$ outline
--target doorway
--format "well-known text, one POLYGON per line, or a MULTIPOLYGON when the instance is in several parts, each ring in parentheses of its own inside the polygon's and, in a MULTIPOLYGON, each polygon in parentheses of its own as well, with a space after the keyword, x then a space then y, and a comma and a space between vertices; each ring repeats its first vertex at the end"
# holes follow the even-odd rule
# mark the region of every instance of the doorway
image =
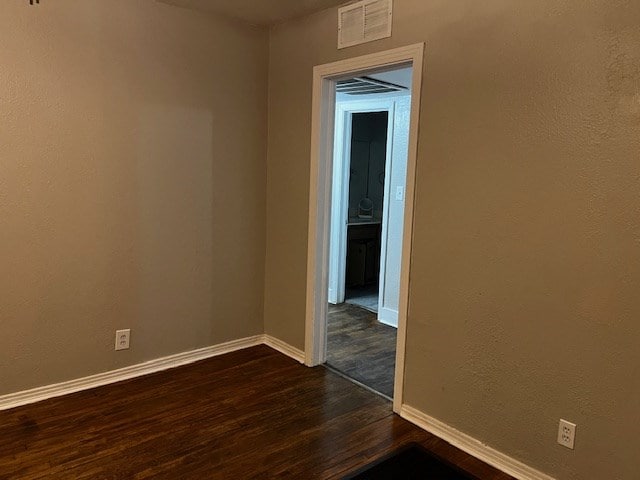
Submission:
MULTIPOLYGON (((327 361, 327 322, 329 306, 329 272, 332 217, 331 212, 332 198, 337 192, 333 182, 335 153, 334 135, 339 127, 339 122, 336 118, 337 107, 340 97, 337 87, 340 82, 359 81, 364 77, 375 78, 367 88, 372 91, 384 86, 373 76, 408 67, 413 68, 413 81, 410 87, 407 101, 409 108, 405 115, 409 130, 405 144, 406 172, 405 188, 391 190, 389 170, 384 173, 384 201, 397 197, 402 199, 404 209, 400 216, 402 222, 397 259, 384 261, 382 251, 386 238, 384 230, 384 207, 379 214, 381 231, 379 243, 381 263, 378 267, 378 282, 383 269, 392 265, 398 270, 397 307, 394 378, 393 383, 393 410, 398 412, 402 404, 409 276, 409 260, 410 256, 418 124, 424 44, 411 46, 315 67, 314 77, 310 193, 308 262, 307 277, 307 303, 305 353, 305 363, 310 366, 322 364, 327 361)), ((367 262, 367 246, 375 253, 377 248, 374 242, 368 240, 353 248, 354 254, 367 262)), ((373 202, 363 202, 359 207, 358 219, 368 217, 375 218, 373 202)), ((378 308, 379 312, 381 299, 386 297, 379 282, 378 308)), ((363 273, 356 268, 358 279, 367 278, 366 264, 363 273)), ((343 246, 346 252, 348 242, 345 238, 343 246)), ((387 111, 388 120, 392 115, 387 111)), ((387 149, 392 147, 388 142, 387 149)))
POLYGON ((334 160, 333 164, 330 238, 326 365, 389 399, 393 398, 398 318, 398 303, 400 276, 398 265, 401 252, 408 145, 412 74, 412 67, 404 66, 337 82, 334 160))

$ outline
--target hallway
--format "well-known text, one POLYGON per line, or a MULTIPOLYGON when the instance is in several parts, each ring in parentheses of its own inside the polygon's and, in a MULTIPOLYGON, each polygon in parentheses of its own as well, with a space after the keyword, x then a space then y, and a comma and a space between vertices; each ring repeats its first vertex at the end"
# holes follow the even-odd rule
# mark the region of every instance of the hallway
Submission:
POLYGON ((377 321, 377 315, 359 306, 348 303, 335 305, 329 304, 328 325, 327 365, 389 398, 393 398, 396 340, 397 332, 395 328, 383 324, 377 321))

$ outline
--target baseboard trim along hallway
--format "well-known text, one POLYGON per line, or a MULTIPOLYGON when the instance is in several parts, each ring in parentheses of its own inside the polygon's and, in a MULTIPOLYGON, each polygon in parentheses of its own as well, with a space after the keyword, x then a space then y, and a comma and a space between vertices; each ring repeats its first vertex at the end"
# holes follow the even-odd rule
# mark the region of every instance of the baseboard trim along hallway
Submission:
POLYGON ((463 451, 508 474, 520 480, 555 480, 555 479, 484 444, 480 441, 410 406, 403 405, 400 412, 400 416, 424 430, 431 433, 463 451))
POLYGON ((67 381, 0 396, 0 411, 38 402, 44 400, 114 383, 185 365, 216 356, 259 345, 264 344, 301 363, 304 363, 304 353, 280 340, 265 334, 261 334, 227 342, 212 346, 167 356, 122 368, 67 381))

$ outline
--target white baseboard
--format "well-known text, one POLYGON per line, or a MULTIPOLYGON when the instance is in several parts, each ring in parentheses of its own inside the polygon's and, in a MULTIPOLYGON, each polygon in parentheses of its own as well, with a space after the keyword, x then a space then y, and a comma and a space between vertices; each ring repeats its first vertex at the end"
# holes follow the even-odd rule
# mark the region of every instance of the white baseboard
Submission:
POLYGON ((395 328, 399 327, 398 326, 398 311, 392 310, 388 308, 379 308, 378 312, 378 316, 377 318, 379 322, 395 328))
POLYGON ((111 371, 101 373, 81 378, 0 396, 0 411, 9 409, 89 389, 114 383, 189 364, 205 359, 262 344, 266 345, 304 364, 304 353, 277 338, 264 334, 226 342, 213 346, 176 354, 111 371))
POLYGON ((44 400, 77 392, 161 371, 196 362, 201 360, 266 343, 264 334, 231 341, 213 346, 176 354, 115 370, 55 384, 0 396, 0 411, 37 402, 44 400))
POLYGON ((266 334, 263 337, 263 343, 272 348, 278 351, 283 354, 288 356, 300 363, 305 363, 305 353, 302 351, 276 338, 266 334))
MULTIPOLYGON (((254 346, 264 344, 301 363, 305 360, 304 352, 270 335, 264 334, 231 341, 213 346, 176 354, 115 370, 55 384, 0 396, 0 411, 17 407, 137 377, 169 369, 254 346)), ((423 429, 441 438, 454 446, 520 480, 554 480, 553 478, 526 465, 502 453, 424 413, 404 404, 399 412, 402 417, 423 429)))
POLYGON ((400 412, 401 416, 412 423, 444 440, 452 445, 510 475, 520 480, 553 480, 555 479, 484 444, 478 440, 410 406, 403 405, 400 412))

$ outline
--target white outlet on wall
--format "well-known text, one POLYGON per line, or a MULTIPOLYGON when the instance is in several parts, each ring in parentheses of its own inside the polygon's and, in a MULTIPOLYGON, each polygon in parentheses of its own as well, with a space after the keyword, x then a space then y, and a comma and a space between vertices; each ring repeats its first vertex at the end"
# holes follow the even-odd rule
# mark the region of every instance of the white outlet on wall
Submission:
POLYGON ((570 449, 574 449, 575 438, 576 428, 576 424, 560 419, 558 431, 558 435, 557 439, 557 443, 570 449))
POLYGON ((130 343, 130 329, 125 329, 121 330, 117 330, 115 337, 115 350, 122 350, 129 349, 130 343))

